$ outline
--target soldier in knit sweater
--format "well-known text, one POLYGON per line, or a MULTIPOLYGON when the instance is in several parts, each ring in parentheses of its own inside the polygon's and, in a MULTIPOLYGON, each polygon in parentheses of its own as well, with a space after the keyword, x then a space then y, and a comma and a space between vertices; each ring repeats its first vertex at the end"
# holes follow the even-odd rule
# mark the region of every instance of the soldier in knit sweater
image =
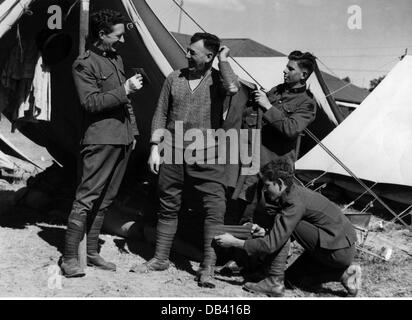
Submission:
POLYGON ((158 183, 160 202, 156 238, 156 249, 154 258, 141 265, 132 266, 131 272, 144 272, 166 270, 169 266, 169 258, 171 246, 177 229, 178 215, 182 205, 183 188, 189 186, 189 192, 193 192, 200 197, 205 216, 204 221, 204 247, 203 260, 199 269, 197 278, 199 286, 215 288, 213 277, 216 255, 211 245, 217 225, 223 225, 224 216, 226 209, 224 164, 213 163, 204 156, 212 149, 217 149, 216 143, 205 143, 199 152, 199 145, 195 147, 197 154, 196 161, 189 161, 187 156, 192 154, 193 141, 184 141, 189 129, 193 129, 205 138, 200 140, 212 142, 206 138, 208 130, 221 128, 223 123, 224 101, 226 97, 237 93, 239 88, 238 78, 233 72, 227 60, 229 55, 229 48, 221 46, 219 38, 214 35, 206 33, 195 33, 192 38, 186 56, 188 63, 188 67, 171 73, 166 79, 162 89, 152 123, 151 152, 149 163, 152 172, 159 175, 158 183), (218 56, 220 72, 212 67, 213 59, 218 56), (166 159, 165 154, 172 150, 173 159, 166 159), (164 156, 161 160, 161 150, 165 151, 164 156))

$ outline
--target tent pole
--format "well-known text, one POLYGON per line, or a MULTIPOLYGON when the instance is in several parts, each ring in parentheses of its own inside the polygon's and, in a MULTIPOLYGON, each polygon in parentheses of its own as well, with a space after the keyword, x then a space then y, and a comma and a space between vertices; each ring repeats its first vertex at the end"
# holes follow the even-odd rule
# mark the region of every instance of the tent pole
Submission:
MULTIPOLYGON (((88 34, 89 20, 89 10, 90 0, 80 0, 80 14, 79 37, 79 55, 84 53, 85 51, 86 38, 88 34)), ((79 245, 78 251, 79 263, 81 268, 85 269, 87 265, 87 243, 86 228, 85 226, 84 234, 82 239, 79 245)))

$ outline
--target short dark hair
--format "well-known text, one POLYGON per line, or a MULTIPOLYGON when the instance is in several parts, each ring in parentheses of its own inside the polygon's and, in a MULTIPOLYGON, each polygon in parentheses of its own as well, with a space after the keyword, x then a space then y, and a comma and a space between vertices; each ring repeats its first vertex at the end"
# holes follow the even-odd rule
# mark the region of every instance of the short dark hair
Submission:
POLYGON ((126 21, 124 16, 119 12, 113 10, 107 9, 103 9, 98 11, 91 14, 90 19, 90 34, 93 39, 98 39, 100 30, 103 30, 107 34, 112 33, 112 27, 117 24, 124 24, 126 21))
POLYGON ((308 52, 302 53, 301 51, 295 50, 290 53, 288 57, 289 60, 296 61, 299 67, 308 71, 308 77, 312 74, 316 61, 316 57, 310 53, 308 52))
POLYGON ((260 172, 262 178, 280 184, 279 178, 280 180, 281 178, 289 190, 292 185, 294 180, 294 174, 292 166, 290 162, 284 159, 280 159, 276 160, 272 160, 261 168, 260 172))
POLYGON ((200 40, 203 40, 204 47, 212 52, 214 56, 219 52, 221 41, 217 36, 209 33, 195 33, 191 38, 190 42, 191 44, 196 42, 200 40))

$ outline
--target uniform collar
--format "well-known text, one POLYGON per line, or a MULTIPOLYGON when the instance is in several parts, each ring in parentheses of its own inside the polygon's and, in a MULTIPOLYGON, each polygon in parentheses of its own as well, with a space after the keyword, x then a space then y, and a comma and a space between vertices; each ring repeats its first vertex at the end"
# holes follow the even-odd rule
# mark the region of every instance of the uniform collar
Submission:
POLYGON ((116 58, 118 55, 118 53, 113 51, 105 51, 100 49, 93 45, 91 45, 90 48, 90 50, 99 55, 104 57, 111 58, 116 58))
POLYGON ((290 89, 286 87, 285 90, 285 91, 289 93, 293 93, 297 94, 298 93, 302 93, 306 91, 306 85, 303 86, 298 88, 292 88, 290 89))

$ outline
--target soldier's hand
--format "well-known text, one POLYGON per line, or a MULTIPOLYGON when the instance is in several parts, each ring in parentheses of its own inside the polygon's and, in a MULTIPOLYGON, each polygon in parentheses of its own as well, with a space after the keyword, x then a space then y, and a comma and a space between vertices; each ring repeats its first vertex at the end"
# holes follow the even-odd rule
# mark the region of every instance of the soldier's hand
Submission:
POLYGON ((219 246, 227 248, 235 246, 236 241, 237 239, 232 235, 228 233, 223 234, 218 236, 215 236, 214 238, 216 242, 219 246))
POLYGON ((264 109, 267 110, 271 108, 272 106, 265 92, 259 90, 255 90, 254 92, 253 90, 254 100, 255 102, 264 109))
POLYGON ((158 174, 160 165, 160 156, 157 145, 153 145, 151 149, 151 152, 149 157, 148 162, 150 169, 151 172, 155 174, 158 174))
POLYGON ((132 78, 127 79, 124 85, 126 91, 126 95, 128 95, 131 93, 133 93, 139 90, 143 87, 143 77, 141 74, 137 74, 131 77, 132 78))
POLYGON ((253 224, 252 229, 251 227, 251 232, 254 237, 264 237, 266 233, 265 229, 256 224, 253 224))
POLYGON ((226 46, 222 45, 224 46, 221 46, 219 51, 218 56, 219 61, 227 61, 228 57, 229 57, 230 49, 226 46))

